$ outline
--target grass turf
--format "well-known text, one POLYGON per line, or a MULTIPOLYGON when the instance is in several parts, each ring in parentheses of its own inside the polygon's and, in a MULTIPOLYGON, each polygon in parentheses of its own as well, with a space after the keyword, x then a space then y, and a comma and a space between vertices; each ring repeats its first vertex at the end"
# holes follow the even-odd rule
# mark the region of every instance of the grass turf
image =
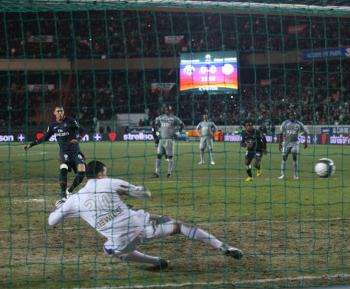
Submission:
MULTIPOLYGON (((149 187, 153 194, 152 199, 144 202, 128 198, 127 203, 154 213, 168 215, 202 227, 228 243, 236 245, 245 251, 245 258, 240 261, 231 260, 204 245, 176 236, 142 245, 139 249, 147 253, 161 256, 171 261, 171 267, 161 272, 152 272, 144 265, 122 263, 116 259, 105 256, 102 249, 104 241, 93 229, 77 219, 69 220, 53 229, 47 226, 47 217, 59 195, 57 152, 57 144, 45 144, 32 148, 27 155, 20 144, 0 145, 0 159, 4 170, 0 181, 0 288, 63 288, 79 287, 152 285, 170 283, 200 283, 188 287, 201 289, 206 282, 210 288, 223 288, 235 281, 237 287, 246 287, 244 281, 268 278, 350 273, 350 146, 311 146, 306 150, 301 150, 301 180, 292 180, 291 159, 288 160, 287 179, 283 181, 277 180, 281 157, 276 145, 269 145, 269 152, 263 159, 263 176, 254 178, 253 183, 245 183, 244 152, 237 144, 215 143, 216 166, 198 165, 198 143, 179 143, 176 147, 176 167, 174 175, 170 179, 166 178, 166 164, 163 160, 163 176, 159 179, 151 179, 154 168, 155 150, 152 142, 99 143, 83 143, 81 147, 88 160, 95 158, 104 161, 109 168, 109 175, 149 187), (337 167, 335 175, 328 179, 320 179, 312 172, 314 163, 321 157, 328 157, 334 160, 337 167)), ((292 282, 281 281, 278 286, 293 286, 292 282)), ((263 284, 254 284, 259 288, 263 284)))

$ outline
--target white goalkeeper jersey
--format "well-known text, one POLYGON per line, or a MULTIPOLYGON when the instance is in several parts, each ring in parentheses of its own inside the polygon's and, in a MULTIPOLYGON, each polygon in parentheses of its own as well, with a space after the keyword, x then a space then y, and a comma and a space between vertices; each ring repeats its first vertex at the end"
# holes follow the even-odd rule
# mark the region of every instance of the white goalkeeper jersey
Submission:
POLYGON ((49 215, 49 225, 55 225, 65 218, 79 217, 86 221, 90 226, 94 228, 102 235, 108 239, 105 245, 106 248, 121 251, 130 243, 143 232, 143 228, 149 221, 149 214, 141 210, 136 211, 129 209, 125 203, 120 198, 119 193, 127 194, 139 198, 149 197, 150 193, 142 186, 136 186, 119 179, 104 178, 102 179, 90 179, 82 189, 77 193, 68 198, 66 202, 49 215))

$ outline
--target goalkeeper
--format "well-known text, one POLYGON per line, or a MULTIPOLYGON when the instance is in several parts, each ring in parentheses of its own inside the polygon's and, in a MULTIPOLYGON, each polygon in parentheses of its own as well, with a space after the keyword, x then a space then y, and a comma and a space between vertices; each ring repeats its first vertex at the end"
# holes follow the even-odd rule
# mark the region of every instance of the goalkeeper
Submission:
POLYGON ((138 245, 156 238, 162 238, 176 234, 181 234, 190 239, 199 241, 209 245, 223 254, 236 259, 241 259, 243 255, 242 251, 237 248, 227 245, 209 233, 199 228, 188 225, 166 216, 153 216, 143 210, 130 210, 122 200, 121 196, 126 195, 141 199, 146 199, 151 197, 151 192, 142 186, 136 186, 119 179, 114 179, 107 177, 107 168, 101 161, 92 161, 87 164, 86 173, 88 181, 84 187, 77 193, 73 195, 65 201, 61 200, 57 202, 54 210, 50 215, 48 221, 49 225, 53 226, 67 218, 80 217, 107 239, 104 245, 104 251, 109 255, 115 256, 119 258, 123 261, 129 261, 152 264, 155 268, 165 269, 169 262, 159 257, 147 255, 136 250, 138 245))

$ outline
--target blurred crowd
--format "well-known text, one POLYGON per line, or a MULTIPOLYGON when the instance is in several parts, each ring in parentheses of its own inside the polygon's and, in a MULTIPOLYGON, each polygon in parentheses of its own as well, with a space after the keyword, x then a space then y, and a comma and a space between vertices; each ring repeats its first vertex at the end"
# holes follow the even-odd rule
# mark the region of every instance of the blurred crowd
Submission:
POLYGON ((6 31, 0 39, 0 57, 15 58, 67 58, 71 59, 82 58, 105 58, 157 57, 174 56, 187 51, 236 50, 240 53, 245 52, 283 51, 287 50, 345 46, 350 44, 350 18, 341 19, 337 18, 253 15, 186 13, 137 12, 133 11, 80 11, 82 12, 32 13, 19 14, 13 13, 5 14, 0 24, 1 31, 6 31), (166 36, 181 36, 175 39, 167 39, 166 36))
POLYGON ((338 61, 303 64, 273 65, 269 67, 245 68, 241 70, 239 92, 230 94, 186 93, 179 94, 176 86, 169 91, 152 90, 151 84, 157 82, 177 82, 177 74, 174 70, 131 71, 127 73, 120 71, 79 72, 75 74, 60 75, 56 73, 45 74, 45 85, 54 84, 54 88, 42 87, 37 91, 32 91, 28 88, 30 83, 40 83, 43 78, 42 74, 6 73, 1 74, 0 89, 0 104, 2 108, 0 115, 0 124, 8 126, 20 125, 24 123, 35 125, 47 122, 51 112, 47 111, 61 98, 68 112, 78 118, 85 126, 90 127, 98 120, 103 121, 110 120, 118 113, 143 113, 148 116, 140 121, 140 125, 148 125, 160 112, 160 108, 165 104, 170 104, 187 125, 193 125, 199 122, 202 114, 207 111, 216 123, 222 125, 240 124, 246 118, 258 119, 262 117, 268 118, 277 124, 282 122, 286 116, 286 110, 293 105, 301 121, 307 124, 350 124, 350 65, 349 61, 338 61))
POLYGON ((93 127, 96 121, 107 121, 114 118, 117 113, 144 113, 147 117, 140 120, 139 125, 148 125, 159 113, 162 105, 170 103, 187 125, 197 124, 205 110, 218 125, 240 124, 247 117, 255 119, 268 118, 277 124, 284 120, 286 108, 294 106, 301 120, 308 124, 349 124, 350 80, 350 64, 348 59, 342 59, 281 65, 277 64, 251 66, 244 61, 245 55, 256 52, 300 50, 316 48, 350 46, 350 19, 218 14, 191 14, 119 11, 97 11, 91 12, 67 12, 34 14, 5 14, 0 24, 1 31, 6 31, 0 39, 0 58, 100 58, 167 57, 190 51, 237 50, 244 64, 239 66, 239 91, 233 94, 179 93, 177 85, 168 91, 152 89, 152 83, 178 83, 178 71, 174 69, 144 70, 75 71, 53 72, 34 71, 20 72, 0 72, 0 126, 8 128, 26 125, 41 125, 50 119, 50 108, 60 100, 65 106, 69 113, 77 118, 87 127, 93 127), (166 36, 177 36, 166 40, 166 36))

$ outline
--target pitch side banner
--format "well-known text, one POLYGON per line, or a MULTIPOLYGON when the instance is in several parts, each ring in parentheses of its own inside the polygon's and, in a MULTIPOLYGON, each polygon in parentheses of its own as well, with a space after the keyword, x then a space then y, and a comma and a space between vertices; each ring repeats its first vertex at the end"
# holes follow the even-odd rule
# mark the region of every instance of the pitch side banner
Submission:
POLYGON ((326 127, 321 127, 321 129, 320 129, 322 134, 335 135, 350 135, 350 126, 344 126, 334 127, 330 127, 324 126, 326 127))
POLYGON ((338 48, 319 49, 311 50, 306 50, 302 52, 302 56, 303 60, 307 61, 314 60, 321 60, 329 58, 343 58, 350 57, 350 47, 342 47, 338 48))
MULTIPOLYGON (((130 141, 153 141, 153 136, 151 133, 143 132, 138 132, 128 133, 123 135, 118 138, 117 134, 114 132, 107 134, 101 134, 97 133, 93 134, 87 134, 82 137, 81 142, 88 142, 115 141, 119 140, 130 141)), ((350 145, 350 135, 327 135, 325 138, 325 134, 319 134, 317 135, 309 136, 308 141, 311 144, 320 144, 343 145, 350 145)), ((16 134, 0 134, 0 143, 5 143, 18 142, 22 143, 31 141, 35 138, 32 136, 28 137, 22 133, 16 134)), ((224 139, 225 142, 233 142, 237 143, 241 141, 241 135, 237 134, 225 134, 224 139)), ((270 136, 266 136, 267 142, 270 143, 276 143, 278 138, 270 136)), ((189 139, 183 134, 178 136, 178 140, 187 140, 189 139)), ((48 142, 56 142, 56 138, 53 135, 48 142)), ((299 139, 300 143, 304 143, 305 139, 302 135, 299 139)))

